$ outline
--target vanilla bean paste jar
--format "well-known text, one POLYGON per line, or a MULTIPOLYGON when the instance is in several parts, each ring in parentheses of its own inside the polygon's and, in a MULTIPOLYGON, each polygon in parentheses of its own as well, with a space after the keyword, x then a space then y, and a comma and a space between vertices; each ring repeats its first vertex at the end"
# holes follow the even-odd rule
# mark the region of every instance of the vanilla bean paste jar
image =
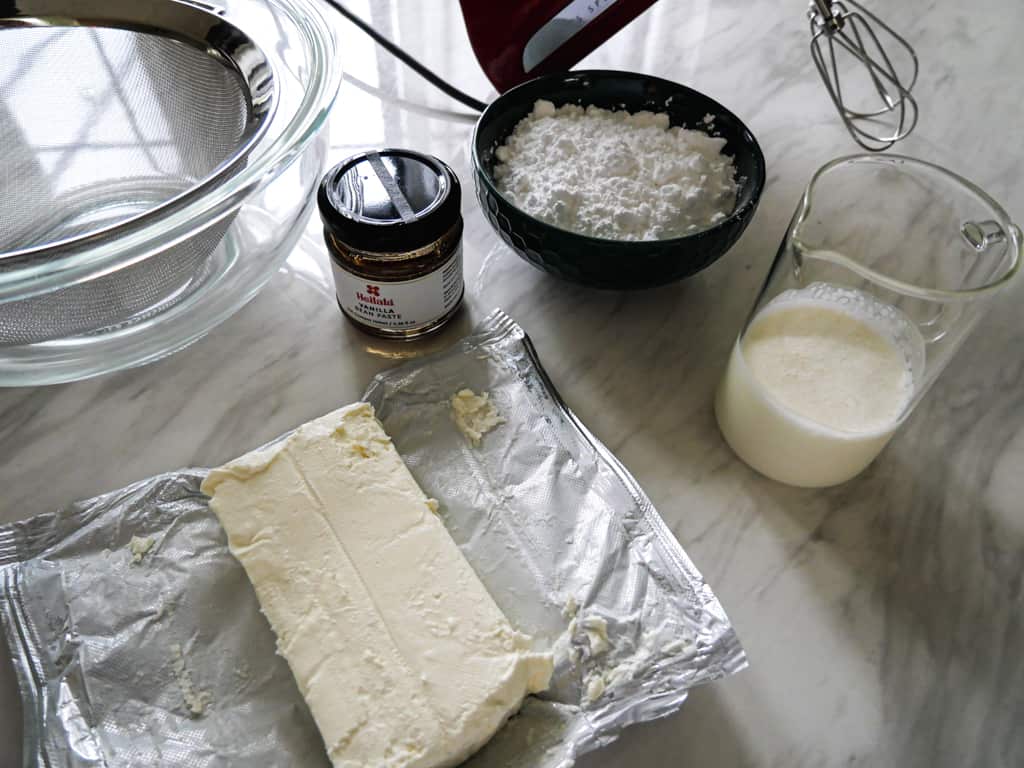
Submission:
POLYGON ((338 303, 345 316, 364 332, 389 339, 412 340, 437 331, 458 312, 463 296, 461 186, 453 171, 438 158, 403 149, 385 149, 353 156, 328 171, 319 188, 318 203, 333 269, 338 303))

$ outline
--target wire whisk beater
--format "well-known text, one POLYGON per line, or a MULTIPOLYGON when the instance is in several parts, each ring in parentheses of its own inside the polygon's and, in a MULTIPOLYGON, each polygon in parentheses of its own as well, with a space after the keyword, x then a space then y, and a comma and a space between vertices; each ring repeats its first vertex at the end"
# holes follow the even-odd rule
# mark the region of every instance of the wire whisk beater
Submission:
POLYGON ((840 116, 853 139, 867 151, 884 151, 911 133, 918 120, 918 105, 911 93, 918 76, 918 58, 910 44, 877 16, 854 0, 811 0, 808 14, 812 38, 810 46, 813 61, 840 116))

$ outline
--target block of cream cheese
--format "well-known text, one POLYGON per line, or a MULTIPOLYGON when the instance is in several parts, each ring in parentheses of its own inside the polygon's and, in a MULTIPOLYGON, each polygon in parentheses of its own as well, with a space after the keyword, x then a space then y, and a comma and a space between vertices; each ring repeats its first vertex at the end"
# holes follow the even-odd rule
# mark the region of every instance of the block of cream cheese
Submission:
POLYGON ((486 742, 521 703, 526 694, 546 689, 553 668, 550 654, 532 652, 530 638, 516 632, 465 559, 400 458, 369 404, 357 403, 305 424, 283 442, 211 471, 202 488, 227 533, 230 549, 243 565, 323 737, 330 758, 336 768, 426 768, 457 765, 486 742))

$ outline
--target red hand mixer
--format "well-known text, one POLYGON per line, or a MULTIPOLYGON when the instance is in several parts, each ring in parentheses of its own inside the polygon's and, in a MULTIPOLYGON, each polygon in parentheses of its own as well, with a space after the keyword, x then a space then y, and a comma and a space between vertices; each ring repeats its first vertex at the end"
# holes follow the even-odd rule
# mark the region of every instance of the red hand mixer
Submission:
POLYGON ((497 3, 492 0, 460 0, 467 30, 474 52, 484 71, 497 90, 501 92, 536 76, 569 69, 653 4, 657 0, 572 0, 567 4, 558 0, 523 0, 517 3, 497 3))

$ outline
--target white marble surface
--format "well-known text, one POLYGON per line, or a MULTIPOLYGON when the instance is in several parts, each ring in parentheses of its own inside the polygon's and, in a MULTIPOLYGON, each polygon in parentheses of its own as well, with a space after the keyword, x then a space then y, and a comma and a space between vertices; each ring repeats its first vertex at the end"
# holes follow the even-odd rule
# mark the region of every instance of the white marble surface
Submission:
MULTIPOLYGON (((745 673, 696 691, 680 715, 630 730, 615 745, 582 761, 584 766, 869 766, 1024 766, 1024 280, 999 303, 880 460, 859 479, 829 491, 801 491, 774 484, 740 465, 719 437, 711 411, 712 389, 808 175, 825 160, 854 151, 811 67, 801 0, 663 0, 586 62, 590 65, 643 71, 690 84, 723 102, 745 120, 764 146, 769 180, 757 217, 742 240, 722 262, 685 283, 645 293, 598 293, 565 285, 534 270, 501 245, 468 195, 465 205, 468 312, 431 347, 448 344, 496 305, 527 327, 557 387, 580 416, 631 468, 720 597, 740 633, 752 664, 745 673)), ((325 277, 323 252, 315 223, 287 266, 249 306, 195 346, 152 366, 70 385, 0 392, 0 522, 27 517, 167 469, 220 462, 361 394, 373 373, 425 348, 379 344, 342 323, 325 277)), ((948 165, 978 182, 1018 217, 1024 217, 1024 91, 1018 74, 1024 67, 1024 5, 1013 0, 875 2, 874 7, 916 44, 922 63, 920 128, 901 151, 948 165)), ((407 146, 440 155, 470 184, 468 153, 472 122, 446 113, 460 110, 339 20, 347 77, 331 128, 334 159, 373 145, 407 146)), ((454 1, 350 3, 421 58, 478 96, 490 91, 472 56, 454 1)), ((19 765, 20 718, 10 667, 0 658, 0 768, 19 765)))

